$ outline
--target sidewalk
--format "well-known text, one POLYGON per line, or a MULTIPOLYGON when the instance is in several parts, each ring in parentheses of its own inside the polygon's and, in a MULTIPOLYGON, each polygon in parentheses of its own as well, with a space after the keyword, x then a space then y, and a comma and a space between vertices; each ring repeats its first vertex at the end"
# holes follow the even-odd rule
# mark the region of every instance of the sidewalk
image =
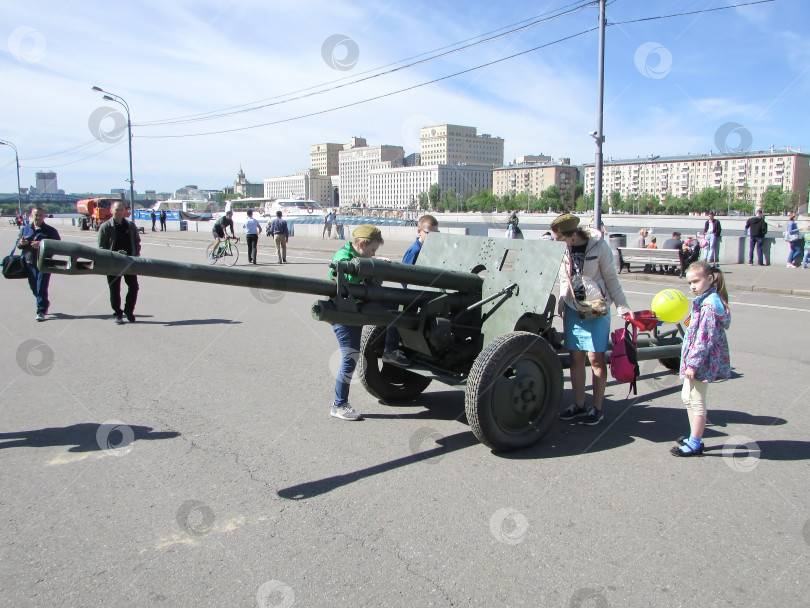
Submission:
MULTIPOLYGON (((791 295, 810 298, 810 269, 787 269, 783 260, 778 262, 774 258, 772 266, 750 266, 746 264, 721 265, 729 290, 791 295)), ((289 244, 291 251, 304 250, 321 252, 327 257, 344 245, 346 241, 313 237, 291 237, 289 244)), ((206 243, 211 240, 210 233, 189 231, 151 232, 148 228, 142 238, 144 242, 177 241, 190 241, 206 243)), ((630 281, 647 281, 671 284, 683 290, 687 289, 686 280, 674 275, 668 275, 635 271, 629 273, 625 270, 618 276, 623 283, 630 281)), ((380 251, 380 255, 396 260, 400 259, 413 241, 387 241, 380 251)), ((61 231, 62 235, 87 235, 91 233, 74 228, 63 227, 61 231)), ((270 247, 270 240, 263 236, 259 239, 259 247, 263 249, 270 247)))
MULTIPOLYGON (((721 265, 729 290, 780 294, 810 297, 810 269, 787 269, 784 261, 778 262, 774 259, 772 266, 750 266, 746 264, 721 265)), ((330 254, 344 245, 345 241, 330 239, 299 237, 291 237, 289 246, 293 249, 316 251, 330 254)), ((683 290, 687 289, 686 280, 674 275, 668 275, 636 271, 630 272, 624 271, 619 275, 620 281, 647 281, 669 283, 683 290)), ((381 255, 397 261, 404 253, 412 242, 394 241, 387 241, 380 251, 381 255)), ((209 241, 209 234, 199 232, 147 233, 146 239, 151 235, 165 235, 154 238, 166 238, 209 241)), ((267 246, 268 241, 262 238, 259 247, 267 246)))
MULTIPOLYGON (((774 262, 773 266, 765 266, 739 264, 721 265, 728 289, 734 291, 745 291, 791 295, 805 297, 810 297, 810 270, 796 269, 787 269, 785 263, 778 263, 774 262)), ((687 289, 686 279, 671 275, 634 271, 629 273, 625 270, 618 276, 622 282, 631 281, 648 281, 669 283, 683 290, 687 289)))

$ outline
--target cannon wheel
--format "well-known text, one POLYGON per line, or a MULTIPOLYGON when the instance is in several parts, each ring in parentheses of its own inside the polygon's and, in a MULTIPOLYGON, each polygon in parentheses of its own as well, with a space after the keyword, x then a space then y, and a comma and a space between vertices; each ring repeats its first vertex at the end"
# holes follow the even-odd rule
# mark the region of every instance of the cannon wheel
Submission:
POLYGON ((668 358, 663 358, 658 360, 661 365, 667 369, 671 371, 680 371, 680 364, 681 360, 680 357, 670 357, 668 358))
POLYGON ((380 361, 383 353, 386 333, 386 328, 382 326, 365 326, 362 333, 358 366, 358 374, 362 384, 369 393, 381 400, 387 402, 393 402, 413 399, 422 393, 430 383, 430 379, 394 365, 385 364, 380 361))
POLYGON ((511 332, 500 336, 488 344, 477 357, 470 372, 466 388, 466 415, 472 431, 481 442, 494 450, 507 451, 527 447, 537 442, 548 430, 556 417, 563 390, 563 371, 558 356, 548 342, 536 334, 525 332, 511 332))

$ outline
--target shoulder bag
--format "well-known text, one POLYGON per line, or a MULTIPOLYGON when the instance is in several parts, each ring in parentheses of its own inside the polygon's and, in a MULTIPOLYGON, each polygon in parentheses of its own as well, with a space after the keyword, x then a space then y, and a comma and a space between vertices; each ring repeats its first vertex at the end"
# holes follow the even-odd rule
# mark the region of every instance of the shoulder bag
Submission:
POLYGON ((587 319, 608 316, 608 311, 607 303, 603 293, 602 297, 586 300, 577 300, 570 274, 573 265, 571 259, 569 250, 569 262, 566 274, 573 298, 573 301, 579 315, 580 319, 587 319))
POLYGON ((19 238, 13 246, 9 255, 3 258, 2 263, 2 274, 5 279, 18 279, 27 278, 28 274, 25 261, 21 255, 13 255, 19 241, 19 238))

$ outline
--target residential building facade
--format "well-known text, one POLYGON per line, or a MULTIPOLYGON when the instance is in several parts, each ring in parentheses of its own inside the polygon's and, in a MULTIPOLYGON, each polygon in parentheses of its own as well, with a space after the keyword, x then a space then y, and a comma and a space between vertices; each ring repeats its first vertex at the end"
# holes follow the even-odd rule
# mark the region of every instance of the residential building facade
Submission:
POLYGON ((481 190, 492 188, 493 171, 490 165, 448 165, 444 164, 394 168, 384 167, 370 170, 368 174, 370 206, 400 209, 408 209, 419 200, 419 193, 428 193, 432 184, 438 184, 441 193, 451 190, 461 198, 466 198, 481 190))
POLYGON ((420 132, 421 161, 423 165, 440 165, 469 164, 488 165, 492 167, 501 167, 504 162, 504 140, 499 137, 493 137, 488 134, 477 135, 477 128, 457 125, 446 124, 423 127, 420 132))
POLYGON ((332 181, 330 177, 320 175, 317 169, 298 170, 291 176, 268 178, 264 179, 264 184, 263 198, 298 198, 312 200, 322 205, 327 206, 332 204, 332 181))
POLYGON ((512 194, 529 192, 531 196, 539 197, 542 192, 552 186, 558 186, 563 202, 573 207, 575 200, 575 190, 577 182, 578 172, 576 168, 568 163, 557 162, 559 163, 528 163, 503 167, 493 170, 493 194, 497 196, 503 196, 508 193, 512 194))
MULTIPOLYGON (((798 195, 800 209, 806 209, 808 201, 808 183, 810 179, 810 154, 788 148, 764 151, 663 157, 653 156, 645 159, 607 160, 603 162, 603 201, 609 200, 610 192, 619 191, 624 199, 633 196, 656 195, 662 202, 668 195, 687 198, 697 194, 706 188, 727 189, 733 196, 747 201, 757 206, 761 204, 763 194, 769 186, 777 186, 786 191, 795 191, 798 195)), ((585 195, 594 193, 595 173, 595 164, 586 164, 585 168, 584 191, 585 195)))

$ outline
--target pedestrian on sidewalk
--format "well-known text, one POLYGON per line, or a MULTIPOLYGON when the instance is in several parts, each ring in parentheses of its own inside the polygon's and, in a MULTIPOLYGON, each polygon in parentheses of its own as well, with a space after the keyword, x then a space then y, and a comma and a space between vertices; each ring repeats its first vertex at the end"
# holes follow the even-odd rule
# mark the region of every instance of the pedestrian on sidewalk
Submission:
POLYGON ((154 209, 151 209, 150 211, 151 227, 151 231, 156 231, 156 223, 157 217, 154 209))
MULTIPOLYGON (((354 421, 362 420, 362 415, 356 412, 348 402, 349 390, 353 374, 360 355, 359 351, 362 332, 362 326, 334 324, 332 327, 338 342, 342 357, 336 379, 334 400, 329 415, 343 420, 354 421)), ((357 257, 364 258, 372 258, 384 243, 380 229, 370 224, 364 224, 357 227, 353 233, 353 241, 348 243, 334 254, 332 263, 350 260, 357 257)), ((364 279, 355 275, 344 274, 345 278, 349 283, 362 283, 364 279)), ((334 280, 336 273, 334 268, 330 268, 329 278, 334 280)))
POLYGON ((790 247, 786 266, 790 269, 798 267, 802 255, 804 242, 796 222, 797 214, 792 214, 789 219, 785 235, 785 240, 789 243, 790 247))
POLYGON ((257 248, 259 235, 261 231, 261 227, 260 222, 253 217, 253 211, 248 209, 247 214, 248 218, 243 227, 246 234, 246 239, 248 251, 248 261, 253 264, 257 264, 257 248))
POLYGON ((763 262, 763 245, 765 236, 768 228, 767 223, 764 218, 762 208, 756 210, 756 216, 748 219, 745 225, 745 229, 749 237, 749 249, 748 264, 753 266, 753 260, 754 250, 756 246, 758 264, 761 266, 765 265, 763 262))
POLYGON ((57 230, 44 222, 45 212, 43 208, 33 207, 30 213, 30 222, 24 225, 20 221, 20 230, 16 247, 21 250, 26 268, 29 287, 36 299, 36 322, 44 321, 49 308, 49 282, 51 277, 50 273, 40 272, 37 266, 37 258, 39 254, 40 241, 48 239, 55 240, 62 240, 57 230))
MULTIPOLYGON (((99 230, 98 239, 98 244, 100 248, 135 257, 140 256, 141 244, 140 237, 135 225, 125 219, 127 209, 124 201, 116 201, 112 209, 112 218, 102 224, 99 230)), ((134 309, 136 304, 139 287, 137 275, 131 274, 122 274, 128 287, 123 311, 121 307, 121 300, 120 287, 122 275, 107 275, 111 304, 115 324, 124 324, 123 318, 124 314, 130 323, 135 323, 134 309)))
POLYGON ((706 422, 706 398, 708 383, 731 377, 729 347, 725 331, 730 326, 731 318, 727 291, 722 271, 703 260, 692 264, 687 271, 687 281, 695 298, 691 305, 688 327, 682 343, 680 376, 684 381, 681 398, 687 410, 691 435, 678 440, 678 444, 669 450, 672 455, 680 457, 701 456, 705 445, 702 440, 706 422))
POLYGON ((165 231, 167 230, 166 226, 167 214, 165 210, 166 209, 162 210, 161 211, 159 216, 160 226, 160 231, 165 231))
POLYGON ((804 247, 804 255, 802 263, 802 268, 807 270, 810 259, 810 228, 808 228, 803 237, 804 247))
POLYGON ((282 211, 276 211, 276 218, 271 223, 269 229, 275 244, 278 257, 279 264, 287 263, 286 256, 286 250, 289 234, 287 222, 282 217, 282 211))
POLYGON ((708 245, 706 260, 710 263, 719 263, 719 256, 718 252, 721 235, 721 225, 718 219, 716 221, 714 212, 710 212, 708 217, 709 217, 704 226, 704 231, 708 245))

